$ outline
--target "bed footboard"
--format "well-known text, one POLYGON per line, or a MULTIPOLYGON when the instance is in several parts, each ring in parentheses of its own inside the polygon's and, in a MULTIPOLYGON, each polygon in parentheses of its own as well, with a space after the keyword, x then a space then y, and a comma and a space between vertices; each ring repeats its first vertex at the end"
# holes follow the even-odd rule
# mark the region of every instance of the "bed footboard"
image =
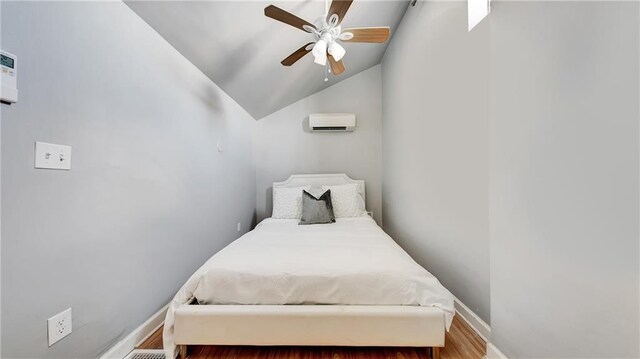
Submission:
MULTIPOLYGON (((247 345, 268 346, 281 345, 304 346, 395 346, 418 347, 444 347, 445 323, 443 311, 433 307, 403 306, 307 305, 184 305, 175 311, 175 344, 180 345, 181 354, 183 345, 247 345)), ((437 355, 437 350, 432 354, 437 355)))

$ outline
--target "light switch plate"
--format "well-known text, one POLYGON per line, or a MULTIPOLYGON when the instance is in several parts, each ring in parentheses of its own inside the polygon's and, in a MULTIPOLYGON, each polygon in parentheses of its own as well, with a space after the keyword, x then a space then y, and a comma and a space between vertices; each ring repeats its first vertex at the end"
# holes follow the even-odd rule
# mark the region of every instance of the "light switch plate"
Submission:
POLYGON ((71 170, 71 146, 61 145, 42 142, 35 142, 35 168, 42 169, 50 169, 71 170))
POLYGON ((72 333, 72 312, 70 307, 64 311, 52 317, 47 320, 48 332, 48 345, 51 346, 60 340, 68 335, 72 333))

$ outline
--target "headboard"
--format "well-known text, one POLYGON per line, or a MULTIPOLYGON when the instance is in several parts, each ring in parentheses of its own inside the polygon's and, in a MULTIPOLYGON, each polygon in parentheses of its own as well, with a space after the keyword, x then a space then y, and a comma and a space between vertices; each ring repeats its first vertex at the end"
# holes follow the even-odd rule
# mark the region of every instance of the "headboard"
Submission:
POLYGON ((358 186, 358 190, 366 204, 365 189, 365 180, 356 180, 352 179, 343 173, 344 174, 311 174, 291 175, 287 180, 280 182, 273 182, 273 188, 285 188, 306 186, 319 187, 325 185, 336 185, 356 183, 358 186))

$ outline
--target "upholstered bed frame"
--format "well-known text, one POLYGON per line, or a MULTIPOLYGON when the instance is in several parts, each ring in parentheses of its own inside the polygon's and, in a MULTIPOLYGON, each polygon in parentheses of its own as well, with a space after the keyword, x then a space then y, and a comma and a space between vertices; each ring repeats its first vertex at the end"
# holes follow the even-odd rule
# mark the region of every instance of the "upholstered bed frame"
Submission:
MULTIPOLYGON (((188 345, 319 346, 375 346, 428 347, 432 358, 439 358, 439 348, 445 345, 445 314, 440 308, 414 306, 302 305, 192 305, 186 304, 175 311, 175 342, 179 348, 180 358, 186 358, 188 345)), ((365 193, 364 181, 353 180, 345 174, 323 174, 319 175, 293 175, 285 181, 273 183, 273 187, 297 187, 307 185, 315 186, 357 183, 364 199, 365 193)))

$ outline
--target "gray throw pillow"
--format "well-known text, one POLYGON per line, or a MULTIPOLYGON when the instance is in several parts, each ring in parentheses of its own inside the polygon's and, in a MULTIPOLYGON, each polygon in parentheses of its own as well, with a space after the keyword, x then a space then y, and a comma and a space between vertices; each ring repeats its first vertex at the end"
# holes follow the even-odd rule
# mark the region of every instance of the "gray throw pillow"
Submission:
POLYGON ((305 190, 303 190, 302 201, 302 216, 299 225, 318 224, 334 223, 335 221, 331 199, 331 191, 329 190, 325 191, 318 199, 305 190))

